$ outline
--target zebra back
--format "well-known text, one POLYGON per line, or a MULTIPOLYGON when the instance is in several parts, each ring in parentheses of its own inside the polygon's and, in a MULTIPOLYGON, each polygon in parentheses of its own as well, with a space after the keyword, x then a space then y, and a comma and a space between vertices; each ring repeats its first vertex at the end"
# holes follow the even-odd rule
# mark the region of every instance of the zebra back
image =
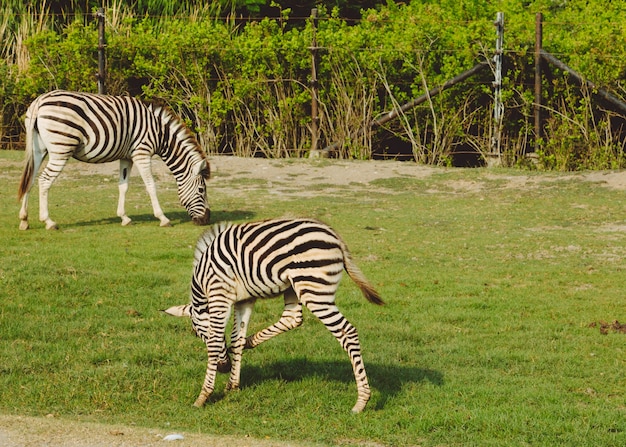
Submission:
MULTIPOLYGON (((67 141, 66 146, 74 148, 73 156, 82 161, 94 163, 113 161, 130 157, 140 143, 143 149, 161 157, 177 179, 190 167, 204 162, 205 178, 208 178, 208 165, 205 153, 201 149, 197 140, 186 124, 163 103, 158 101, 150 103, 128 96, 97 95, 89 93, 56 90, 39 96, 30 106, 27 113, 27 127, 35 128, 42 125, 36 123, 37 119, 45 118, 46 122, 43 127, 50 127, 52 132, 59 133, 56 127, 63 126, 63 135, 67 141)), ((201 173, 198 167, 196 174, 201 173)))
POLYGON ((313 219, 274 219, 240 224, 226 223, 216 224, 201 235, 197 243, 194 255, 194 271, 198 274, 197 267, 200 263, 215 262, 222 265, 214 265, 214 269, 225 271, 232 269, 246 282, 245 286, 252 296, 274 296, 291 285, 282 278, 286 270, 290 270, 291 279, 300 274, 312 274, 313 269, 320 282, 330 286, 339 281, 340 273, 344 268, 369 302, 380 305, 385 304, 376 291, 353 261, 347 245, 334 230, 325 224, 313 219), (211 247, 219 236, 218 247, 211 247), (206 254, 210 251, 213 256, 206 254))

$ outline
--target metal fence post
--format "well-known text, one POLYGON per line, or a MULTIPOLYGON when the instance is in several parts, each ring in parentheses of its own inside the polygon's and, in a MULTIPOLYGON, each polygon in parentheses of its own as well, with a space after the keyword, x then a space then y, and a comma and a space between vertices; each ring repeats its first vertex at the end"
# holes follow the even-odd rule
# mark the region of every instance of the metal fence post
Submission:
POLYGON ((498 12, 494 23, 497 31, 496 46, 494 58, 495 67, 493 87, 494 87, 494 123, 492 139, 491 156, 496 159, 496 163, 500 164, 501 150, 501 138, 504 107, 502 100, 502 68, 503 46, 504 24, 504 13, 498 12))
POLYGON ((317 77, 318 55, 318 48, 316 39, 317 17, 318 12, 316 7, 311 10, 312 30, 312 41, 310 49, 312 55, 311 78, 311 130, 311 157, 315 153, 317 153, 319 137, 319 120, 318 97, 318 81, 317 77))
POLYGON ((106 76, 106 56, 105 51, 106 47, 105 34, 105 19, 104 8, 99 8, 97 12, 98 26, 98 71, 97 75, 98 91, 99 94, 106 94, 106 88, 105 84, 106 76))
POLYGON ((542 135, 541 109, 542 105, 542 71, 541 67, 542 35, 542 13, 536 13, 535 30, 535 49, 534 60, 535 64, 534 91, 534 123, 535 139, 534 150, 536 154, 539 151, 540 147, 540 142, 542 135))

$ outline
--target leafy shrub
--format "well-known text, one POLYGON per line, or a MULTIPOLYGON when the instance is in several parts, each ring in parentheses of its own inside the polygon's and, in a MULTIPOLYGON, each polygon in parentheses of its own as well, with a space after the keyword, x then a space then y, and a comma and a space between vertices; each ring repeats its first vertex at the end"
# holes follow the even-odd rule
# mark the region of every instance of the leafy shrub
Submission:
MULTIPOLYGON (((494 6, 491 2, 410 2, 363 10, 359 22, 340 19, 338 11, 322 8, 316 33, 319 51, 320 147, 336 143, 342 157, 367 158, 392 153, 402 140, 414 159, 424 163, 449 164, 455 151, 466 150, 488 153, 493 135, 491 72, 486 70, 401 115, 381 128, 370 128, 370 122, 492 56, 495 37, 493 22, 497 8, 505 12, 504 135, 505 160, 514 164, 536 140, 532 130, 534 12, 544 12, 544 48, 618 96, 623 91, 624 29, 610 24, 622 22, 626 13, 610 1, 518 2, 507 0, 494 6)), ((215 19, 215 11, 199 7, 175 16, 142 16, 116 2, 107 11, 107 92, 164 99, 190 124, 207 151, 252 156, 280 157, 305 155, 310 147, 310 81, 312 24, 299 18, 289 19, 290 10, 277 7, 280 17, 247 21, 215 19)), ((93 16, 79 16, 59 30, 37 15, 40 26, 33 26, 26 42, 29 63, 18 66, 13 52, 4 49, 0 72, 5 80, 1 89, 3 132, 20 125, 17 120, 34 96, 54 88, 96 91, 97 33, 93 16)), ((580 104, 591 107, 594 92, 574 93, 571 83, 557 81, 564 75, 552 69, 544 80, 544 100, 547 122, 540 148, 547 168, 622 167, 623 138, 615 130, 621 120, 615 113, 579 112, 580 104), (570 142, 579 129, 585 129, 576 143, 570 142)))

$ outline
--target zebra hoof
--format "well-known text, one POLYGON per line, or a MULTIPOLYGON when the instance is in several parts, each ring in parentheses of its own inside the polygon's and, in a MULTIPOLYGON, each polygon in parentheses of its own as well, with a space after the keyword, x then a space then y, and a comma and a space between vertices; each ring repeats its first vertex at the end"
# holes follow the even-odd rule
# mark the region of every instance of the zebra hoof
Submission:
POLYGON ((54 222, 51 222, 46 224, 46 229, 49 230, 57 230, 59 229, 58 225, 54 222))
POLYGON ((239 385, 237 384, 233 384, 229 381, 226 386, 226 391, 229 392, 235 391, 239 391, 239 385))
POLYGON ((123 226, 127 226, 131 224, 132 220, 128 217, 123 215, 121 225, 123 226))
POLYGON ((160 224, 160 227, 172 227, 172 225, 170 221, 169 220, 165 222, 161 222, 160 224))
POLYGON ((367 403, 367 401, 364 402, 359 400, 354 406, 351 411, 353 414, 357 414, 362 412, 364 409, 367 403))
POLYGON ((21 221, 20 222, 19 229, 22 230, 28 230, 29 228, 29 226, 28 221, 23 220, 21 221))
POLYGON ((200 394, 194 403, 193 406, 197 408, 202 408, 205 404, 209 396, 210 395, 204 392, 201 392, 200 394))

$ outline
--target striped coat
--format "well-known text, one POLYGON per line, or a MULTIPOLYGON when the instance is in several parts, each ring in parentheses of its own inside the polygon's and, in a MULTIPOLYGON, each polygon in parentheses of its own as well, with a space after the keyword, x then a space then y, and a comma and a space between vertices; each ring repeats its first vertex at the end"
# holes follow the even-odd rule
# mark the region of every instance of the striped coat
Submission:
POLYGON ((137 166, 151 200, 154 214, 160 221, 161 226, 167 226, 171 223, 164 214, 157 199, 155 182, 151 172, 151 158, 158 155, 170 169, 176 180, 180 201, 196 224, 208 224, 210 213, 206 195, 206 181, 209 177, 209 163, 195 138, 181 120, 163 105, 149 104, 128 96, 109 96, 63 91, 55 91, 39 96, 30 106, 26 115, 26 161, 17 196, 23 201, 20 211, 20 229, 28 229, 28 196, 40 167, 47 156, 49 160, 39 176, 39 218, 50 230, 58 227, 50 217, 48 209, 48 191, 70 158, 90 163, 101 163, 120 160, 119 196, 117 214, 122 220, 123 226, 131 222, 125 211, 125 197, 132 165, 137 166))
POLYGON ((190 316, 195 332, 206 344, 209 358, 204 384, 195 406, 202 406, 213 392, 216 372, 225 359, 225 332, 230 313, 234 309, 234 322, 230 348, 232 362, 227 390, 239 387, 242 352, 244 348, 253 348, 279 334, 299 326, 302 321, 302 305, 306 306, 329 329, 350 357, 357 386, 357 400, 352 412, 362 411, 370 397, 370 390, 362 359, 359 338, 356 330, 341 313, 335 304, 335 294, 344 269, 360 289, 367 300, 380 306, 383 301, 353 261, 345 243, 330 227, 318 221, 307 219, 278 219, 243 224, 219 224, 206 231, 198 241, 195 253, 190 305, 170 307, 166 312, 178 316, 190 316), (283 314, 277 323, 246 338, 246 331, 255 300, 259 298, 271 298, 283 294, 285 304, 283 314))

